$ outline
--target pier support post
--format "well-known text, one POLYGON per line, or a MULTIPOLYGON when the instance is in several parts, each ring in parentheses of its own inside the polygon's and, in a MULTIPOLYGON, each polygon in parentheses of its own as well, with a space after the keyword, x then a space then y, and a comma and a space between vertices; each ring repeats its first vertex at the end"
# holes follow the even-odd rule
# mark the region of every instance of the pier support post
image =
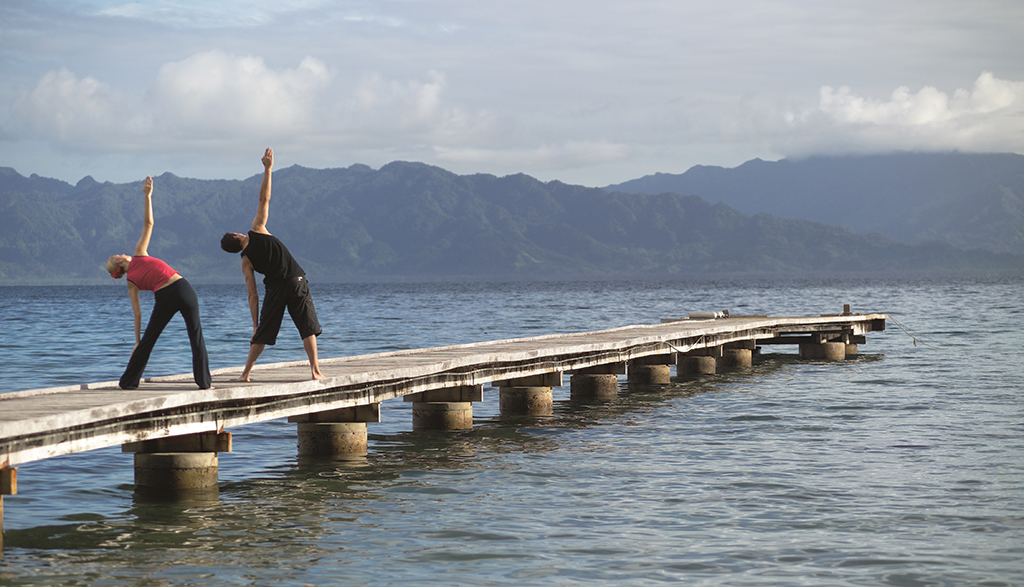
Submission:
POLYGON ((3 549, 4 519, 4 495, 15 495, 17 492, 17 475, 16 477, 17 468, 4 466, 0 468, 0 556, 2 556, 3 549))
POLYGON ((499 388, 499 404, 500 412, 504 415, 521 415, 548 416, 553 414, 553 387, 562 386, 562 372, 552 372, 538 375, 491 382, 491 386, 499 388))
POLYGON ((857 344, 853 343, 845 343, 845 357, 857 356, 859 353, 859 349, 857 344))
POLYGON ((618 362, 599 365, 574 371, 570 381, 570 398, 574 400, 607 400, 614 399, 617 395, 619 382, 618 375, 626 374, 627 366, 626 362, 618 362))
POLYGON ((205 432, 122 444, 122 452, 134 452, 135 482, 137 491, 160 496, 171 497, 200 490, 216 490, 218 483, 218 452, 231 452, 231 434, 226 432, 205 432))
POLYGON ((823 342, 818 344, 812 343, 799 344, 799 356, 804 359, 831 360, 843 360, 846 356, 846 344, 842 342, 823 342))
POLYGON ((630 364, 628 374, 628 382, 639 384, 670 384, 671 374, 669 365, 634 365, 630 364))
POLYGON ((716 357, 703 354, 688 354, 684 355, 680 355, 677 360, 677 372, 680 374, 692 375, 715 374, 717 370, 716 365, 717 362, 716 357))
POLYGON ((730 369, 750 367, 752 364, 752 351, 748 349, 724 349, 720 362, 723 369, 730 369))
POLYGON ((676 356, 674 352, 660 355, 653 355, 629 361, 627 376, 628 383, 645 384, 669 384, 671 375, 670 366, 676 362, 676 356))
POLYGON ((472 429, 472 402, 482 401, 482 385, 472 385, 433 390, 405 396, 404 401, 413 402, 412 419, 413 430, 455 430, 472 429))
POLYGON ((755 347, 756 341, 752 340, 731 343, 723 346, 718 361, 719 371, 724 370, 742 368, 746 368, 752 366, 752 361, 753 351, 755 347))
POLYGON ((570 382, 570 399, 612 399, 617 397, 618 385, 618 377, 613 374, 595 374, 577 373, 572 376, 570 382))
POLYGON ((499 405, 501 414, 516 415, 548 416, 553 414, 553 392, 551 387, 499 387, 499 405))
POLYGON ((336 409, 289 417, 288 421, 297 424, 297 444, 299 456, 330 456, 365 455, 367 451, 367 422, 380 422, 380 403, 336 409))
POLYGON ((368 442, 367 424, 363 422, 298 422, 297 427, 297 443, 299 456, 325 456, 362 455, 366 454, 368 442))
POLYGON ((472 402, 418 402, 413 405, 413 417, 412 422, 414 431, 429 430, 453 430, 472 429, 472 402))
POLYGON ((135 474, 135 484, 138 489, 163 493, 174 493, 208 489, 218 486, 218 452, 174 452, 172 453, 138 453, 134 454, 135 474))

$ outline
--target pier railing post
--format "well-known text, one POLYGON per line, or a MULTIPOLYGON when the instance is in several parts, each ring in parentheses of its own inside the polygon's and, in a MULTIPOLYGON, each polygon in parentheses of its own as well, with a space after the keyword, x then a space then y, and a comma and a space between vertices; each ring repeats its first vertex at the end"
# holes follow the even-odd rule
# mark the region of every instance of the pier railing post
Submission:
POLYGON ((482 385, 462 386, 433 390, 405 396, 404 401, 413 402, 412 418, 413 430, 453 430, 472 429, 472 402, 478 402, 482 400, 482 385))
POLYGON ((380 422, 380 403, 372 404, 324 411, 289 417, 287 421, 297 424, 297 444, 299 456, 330 456, 363 455, 367 453, 368 441, 367 422, 380 422))

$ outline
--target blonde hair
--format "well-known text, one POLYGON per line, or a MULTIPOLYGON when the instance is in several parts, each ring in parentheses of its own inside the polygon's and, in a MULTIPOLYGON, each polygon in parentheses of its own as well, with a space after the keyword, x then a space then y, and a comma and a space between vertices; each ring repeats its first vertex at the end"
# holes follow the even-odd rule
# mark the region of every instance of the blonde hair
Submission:
POLYGON ((121 267, 116 264, 115 257, 118 255, 113 255, 107 259, 105 268, 107 272, 116 279, 123 275, 124 271, 121 267), (119 272, 122 274, 115 277, 115 272, 119 272))

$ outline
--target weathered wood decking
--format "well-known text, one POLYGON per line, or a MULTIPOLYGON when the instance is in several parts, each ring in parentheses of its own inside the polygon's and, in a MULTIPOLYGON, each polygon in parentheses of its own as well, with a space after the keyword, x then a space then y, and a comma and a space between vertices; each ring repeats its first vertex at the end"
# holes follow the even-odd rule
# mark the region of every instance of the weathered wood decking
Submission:
POLYGON ((203 432, 215 432, 245 424, 348 407, 363 406, 429 390, 481 384, 548 373, 557 373, 734 343, 769 344, 849 340, 885 328, 886 314, 848 314, 814 317, 732 317, 727 319, 670 321, 655 325, 628 326, 609 330, 496 341, 320 360, 325 379, 310 382, 308 362, 298 362, 257 365, 250 383, 235 382, 241 367, 215 370, 213 390, 196 390, 190 374, 145 379, 141 388, 131 391, 119 390, 116 381, 0 394, 0 468, 51 457, 143 440, 203 432))

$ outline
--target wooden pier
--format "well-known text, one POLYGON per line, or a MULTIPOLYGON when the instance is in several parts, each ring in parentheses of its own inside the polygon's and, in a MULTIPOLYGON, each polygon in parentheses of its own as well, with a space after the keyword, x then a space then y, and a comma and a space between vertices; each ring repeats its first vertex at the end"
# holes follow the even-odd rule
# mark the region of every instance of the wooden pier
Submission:
POLYGON ((248 384, 235 381, 242 367, 215 370, 213 390, 197 390, 190 374, 147 378, 137 390, 122 390, 112 381, 0 394, 0 495, 16 493, 16 465, 42 459, 117 445, 135 454, 136 484, 173 489, 192 489, 216 483, 216 453, 232 450, 228 428, 285 417, 298 424, 299 454, 338 454, 366 452, 366 422, 379 422, 379 403, 401 397, 413 403, 413 429, 458 429, 472 426, 472 402, 481 400, 483 383, 499 389, 502 413, 549 413, 552 387, 561 386, 563 373, 572 373, 571 394, 583 396, 614 392, 620 373, 639 383, 668 383, 670 365, 678 365, 678 373, 704 373, 748 365, 758 346, 772 344, 800 345, 801 356, 812 359, 841 359, 855 351, 869 332, 885 330, 886 314, 851 314, 847 306, 842 314, 807 317, 726 316, 702 313, 653 325, 636 325, 600 331, 503 340, 320 360, 325 379, 310 381, 307 361, 257 365, 248 384), (201 472, 197 479, 181 472, 189 468, 201 472), (157 461, 177 454, 186 460, 157 461))

